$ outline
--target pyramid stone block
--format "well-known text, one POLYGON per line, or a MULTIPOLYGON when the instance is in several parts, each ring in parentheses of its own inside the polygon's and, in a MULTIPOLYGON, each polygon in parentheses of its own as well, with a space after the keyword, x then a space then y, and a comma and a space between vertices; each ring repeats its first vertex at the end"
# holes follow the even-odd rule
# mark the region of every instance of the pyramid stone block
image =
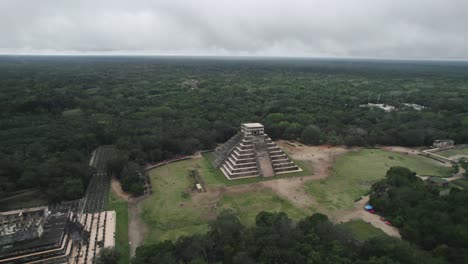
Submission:
POLYGON ((224 175, 230 180, 234 179, 254 177, 271 177, 279 174, 293 172, 302 171, 271 139, 268 135, 264 133, 264 126, 259 123, 245 123, 241 125, 241 131, 235 135, 224 144, 215 149, 216 158, 213 163, 215 167, 220 168, 224 175))

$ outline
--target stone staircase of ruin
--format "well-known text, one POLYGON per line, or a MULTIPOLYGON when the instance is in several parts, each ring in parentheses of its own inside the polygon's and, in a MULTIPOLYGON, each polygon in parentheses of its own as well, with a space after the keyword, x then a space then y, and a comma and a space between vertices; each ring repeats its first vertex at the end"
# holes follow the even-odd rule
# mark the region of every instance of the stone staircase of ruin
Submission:
POLYGON ((228 146, 222 146, 218 148, 217 156, 219 161, 216 163, 223 173, 228 179, 235 179, 261 176, 268 177, 284 173, 302 171, 266 134, 255 136, 246 136, 242 135, 236 135, 234 139, 227 142, 228 146))

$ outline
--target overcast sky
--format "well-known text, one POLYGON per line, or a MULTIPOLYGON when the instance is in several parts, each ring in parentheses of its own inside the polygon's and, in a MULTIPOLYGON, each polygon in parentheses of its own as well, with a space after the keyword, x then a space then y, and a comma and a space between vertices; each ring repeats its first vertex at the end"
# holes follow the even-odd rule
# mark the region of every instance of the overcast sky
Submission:
POLYGON ((183 0, 124 1, 120 0, 0 0, 0 53, 27 54, 132 54, 171 55, 236 55, 331 57, 394 58, 439 59, 468 59, 468 0, 273 0, 183 0))

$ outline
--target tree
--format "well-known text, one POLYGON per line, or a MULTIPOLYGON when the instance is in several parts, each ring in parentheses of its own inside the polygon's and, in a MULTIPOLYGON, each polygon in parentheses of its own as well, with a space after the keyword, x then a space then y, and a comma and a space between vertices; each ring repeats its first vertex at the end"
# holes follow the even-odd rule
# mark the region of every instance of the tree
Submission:
POLYGON ((304 144, 313 145, 318 145, 320 142, 320 130, 317 126, 313 125, 309 125, 302 131, 301 135, 301 139, 304 144))
POLYGON ((111 247, 107 247, 101 249, 98 254, 95 261, 96 264, 115 264, 118 262, 120 255, 118 251, 115 248, 111 247))

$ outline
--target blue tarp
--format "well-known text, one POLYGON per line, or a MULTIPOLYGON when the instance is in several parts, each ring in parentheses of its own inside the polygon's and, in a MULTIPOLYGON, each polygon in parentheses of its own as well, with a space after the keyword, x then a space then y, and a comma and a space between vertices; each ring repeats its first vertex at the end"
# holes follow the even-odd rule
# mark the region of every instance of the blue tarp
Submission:
POLYGON ((366 205, 364 208, 367 210, 372 210, 373 208, 374 207, 370 205, 366 205))

